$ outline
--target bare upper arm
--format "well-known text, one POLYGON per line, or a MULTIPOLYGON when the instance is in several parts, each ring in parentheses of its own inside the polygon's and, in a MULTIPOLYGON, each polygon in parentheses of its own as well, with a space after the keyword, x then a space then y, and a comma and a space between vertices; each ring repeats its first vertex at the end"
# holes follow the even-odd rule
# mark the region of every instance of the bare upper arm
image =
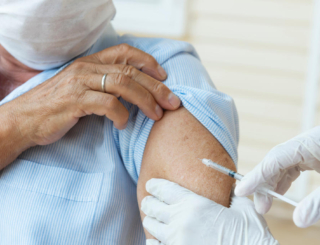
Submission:
MULTIPOLYGON (((234 182, 233 179, 203 165, 198 158, 208 158, 231 169, 235 170, 234 164, 231 158, 222 146, 208 130, 183 107, 175 111, 166 111, 163 118, 159 121, 155 123, 148 139, 144 154, 137 188, 139 207, 143 198, 148 195, 145 189, 145 185, 148 180, 152 178, 161 178, 169 180, 189 189, 198 194, 206 197, 225 206, 229 206, 231 189, 234 182)), ((145 214, 141 213, 143 220, 145 214)), ((152 237, 147 233, 147 238, 152 237)))

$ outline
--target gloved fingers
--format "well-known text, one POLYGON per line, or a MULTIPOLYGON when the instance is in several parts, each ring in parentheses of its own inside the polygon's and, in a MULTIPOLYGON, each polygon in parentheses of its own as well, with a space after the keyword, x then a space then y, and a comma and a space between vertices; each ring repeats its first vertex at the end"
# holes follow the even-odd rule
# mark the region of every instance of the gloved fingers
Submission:
POLYGON ((269 195, 260 193, 259 192, 255 192, 254 195, 254 202, 255 208, 258 213, 263 215, 269 211, 272 205, 273 198, 269 195))
POLYGON ((162 223, 155 219, 148 216, 146 216, 143 221, 143 227, 153 236, 158 240, 163 243, 165 244, 166 243, 166 239, 169 232, 168 230, 168 226, 166 224, 162 223))
POLYGON ((252 208, 253 210, 255 207, 256 211, 260 214, 263 214, 267 212, 270 208, 272 204, 272 197, 256 192, 254 196, 254 204, 249 198, 245 197, 236 197, 238 196, 233 197, 231 201, 231 205, 230 209, 235 210, 244 210, 243 206, 244 207, 248 209, 252 208))
POLYGON ((301 155, 303 163, 307 163, 307 165, 311 166, 314 164, 319 167, 320 161, 320 143, 319 139, 320 133, 320 128, 319 126, 312 129, 293 138, 293 141, 297 141, 300 146, 298 150, 297 149, 297 154, 301 155), (310 165, 311 161, 312 163, 311 165, 310 165))
POLYGON ((281 178, 277 185, 276 189, 275 190, 276 192, 282 195, 284 195, 290 187, 293 181, 294 182, 300 175, 300 169, 297 167, 293 167, 286 171, 286 172, 281 178))
POLYGON ((278 183, 277 181, 282 172, 295 166, 299 166, 303 169, 313 169, 320 172, 320 127, 317 127, 273 148, 266 156, 261 163, 256 166, 253 171, 246 175, 243 179, 237 186, 234 193, 238 196, 246 196, 252 194, 260 184, 267 183, 274 187, 278 183))
POLYGON ((281 175, 281 171, 278 172, 268 178, 265 177, 265 175, 271 175, 269 167, 265 167, 266 163, 263 161, 252 170, 252 171, 245 175, 243 179, 237 184, 234 192, 236 196, 247 196, 252 194, 262 185, 269 184, 267 185, 273 186, 277 184, 277 182, 281 175))
POLYGON ((146 245, 165 245, 165 244, 158 241, 159 240, 151 239, 147 239, 146 241, 146 245))
POLYGON ((156 198, 152 196, 148 196, 144 198, 141 203, 141 210, 148 216, 156 219, 166 224, 167 224, 170 222, 170 218, 169 205, 165 204, 165 203, 160 201, 156 198))
POLYGON ((177 184, 163 179, 157 179, 153 178, 146 183, 146 190, 152 195, 162 201, 168 204, 174 204, 179 202, 189 195, 192 194, 197 195, 185 188, 184 188, 177 184))
POLYGON ((246 196, 251 194, 255 192, 258 187, 262 184, 266 183, 272 186, 276 186, 282 175, 284 171, 297 165, 303 161, 302 153, 299 150, 301 143, 295 140, 290 140, 273 148, 255 168, 244 177, 240 183, 236 186, 235 193, 238 196, 246 196))
POLYGON ((320 187, 314 191, 302 200, 298 205, 295 210, 293 214, 293 218, 294 222, 298 227, 305 228, 314 224, 318 221, 320 220, 320 187))

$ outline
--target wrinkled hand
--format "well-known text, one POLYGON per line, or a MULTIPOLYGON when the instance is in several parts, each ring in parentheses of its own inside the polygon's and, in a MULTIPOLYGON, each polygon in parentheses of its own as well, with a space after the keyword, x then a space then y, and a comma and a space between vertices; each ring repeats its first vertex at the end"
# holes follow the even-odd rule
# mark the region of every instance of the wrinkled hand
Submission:
POLYGON ((85 57, 80 58, 55 76, 16 99, 2 106, 1 110, 9 111, 16 126, 24 136, 29 138, 33 145, 44 145, 52 143, 59 139, 76 124, 81 117, 93 114, 104 116, 112 120, 116 128, 121 129, 125 128, 129 117, 129 113, 122 103, 117 98, 121 96, 125 100, 136 105, 143 111, 145 115, 154 120, 159 120, 163 114, 162 108, 170 110, 178 109, 180 101, 160 80, 166 79, 166 73, 152 56, 128 45, 122 44, 85 57), (107 73, 105 88, 106 93, 102 92, 101 84, 102 76, 107 73))
POLYGON ((249 199, 241 197, 233 197, 231 207, 227 208, 212 201, 196 194, 182 187, 175 183, 161 179, 152 179, 147 182, 146 187, 147 191, 154 196, 148 196, 144 198, 141 204, 141 210, 147 215, 143 221, 143 225, 148 232, 158 240, 147 239, 147 245, 159 244, 172 245, 237 245, 275 245, 279 244, 273 237, 270 232, 264 218, 255 211, 253 203, 249 199))
MULTIPOLYGON (((237 186, 234 193, 238 196, 246 196, 253 193, 262 185, 268 185, 278 193, 283 195, 289 188, 293 181, 297 179, 301 171, 310 170, 314 170, 320 173, 320 126, 313 129, 273 148, 266 156, 260 164, 255 167, 252 171, 247 174, 237 186)), ((320 187, 300 202, 296 208, 293 215, 293 219, 296 225, 300 227, 307 227, 317 222, 320 218, 320 187)), ((262 214, 267 213, 272 204, 272 197, 259 193, 255 195, 255 206, 258 212, 262 214)))

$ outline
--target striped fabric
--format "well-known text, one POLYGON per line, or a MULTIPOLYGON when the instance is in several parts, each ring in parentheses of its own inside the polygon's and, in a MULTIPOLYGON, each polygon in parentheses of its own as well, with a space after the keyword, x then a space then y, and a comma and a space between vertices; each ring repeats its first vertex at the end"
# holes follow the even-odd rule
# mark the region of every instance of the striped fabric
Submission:
MULTIPOLYGON (((120 131, 114 128, 112 122, 106 118, 93 115, 85 117, 60 140, 54 144, 34 147, 26 151, 1 172, 0 183, 0 244, 108 244, 117 244, 130 245, 145 244, 145 238, 141 224, 136 195, 136 189, 145 145, 154 122, 146 117, 136 106, 122 101, 131 113, 127 129, 120 131)), ((230 97, 216 90, 192 46, 188 43, 163 39, 138 38, 130 36, 118 37, 111 27, 85 55, 87 55, 120 43, 127 43, 153 55, 169 74, 165 84, 181 99, 183 104, 220 142, 230 155, 235 163, 237 162, 238 120, 234 103, 230 97)), ((15 90, 0 102, 0 106, 17 97, 53 76, 63 68, 44 71, 15 90)))

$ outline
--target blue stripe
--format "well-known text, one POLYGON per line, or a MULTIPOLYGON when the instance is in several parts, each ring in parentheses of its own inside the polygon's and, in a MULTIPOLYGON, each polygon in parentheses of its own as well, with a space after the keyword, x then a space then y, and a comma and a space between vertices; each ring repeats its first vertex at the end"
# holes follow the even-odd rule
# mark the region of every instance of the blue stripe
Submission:
MULTIPOLYGON (((154 121, 146 117, 136 106, 121 100, 130 113, 129 123, 125 130, 117 130, 107 118, 93 115, 80 119, 78 124, 73 128, 60 140, 48 146, 36 146, 26 151, 15 161, 3 171, 0 180, 0 244, 121 244, 130 245, 145 244, 145 237, 142 228, 136 194, 136 185, 139 176, 144 149, 154 121)), ((118 37, 109 33, 101 37, 98 41, 86 54, 90 54, 120 43, 127 43, 153 55, 169 74, 165 83, 182 101, 184 107, 191 113, 216 137, 232 158, 235 164, 237 163, 237 147, 239 139, 238 126, 238 117, 233 100, 227 95, 216 90, 208 74, 201 63, 195 49, 188 43, 164 39, 140 38, 129 36, 118 37)), ((63 68, 46 71, 29 80, 6 97, 0 104, 4 104, 28 91, 53 76, 63 68)))

